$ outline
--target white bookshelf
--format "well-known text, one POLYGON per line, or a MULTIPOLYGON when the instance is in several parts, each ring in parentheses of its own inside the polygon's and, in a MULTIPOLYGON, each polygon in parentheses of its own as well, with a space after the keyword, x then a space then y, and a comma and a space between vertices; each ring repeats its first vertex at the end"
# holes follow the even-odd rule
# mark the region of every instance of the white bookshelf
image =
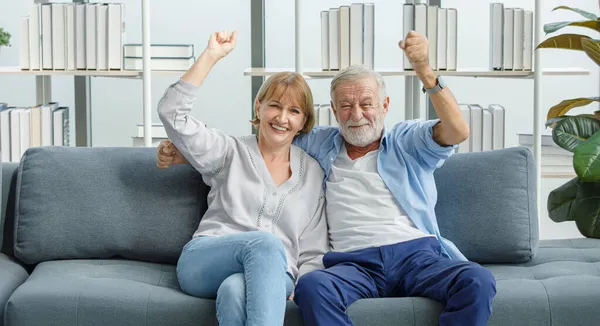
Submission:
MULTIPOLYGON (((580 68, 564 68, 542 69, 541 60, 541 52, 533 50, 533 71, 505 71, 475 70, 435 71, 442 76, 502 78, 515 78, 532 79, 534 84, 533 101, 533 118, 534 123, 533 130, 533 153, 537 169, 537 205, 541 208, 541 193, 539 189, 542 177, 549 178, 574 178, 576 174, 562 173, 541 173, 541 140, 544 121, 541 120, 546 116, 541 105, 542 83, 541 76, 580 76, 589 75, 591 71, 580 68)), ((251 67, 244 70, 244 75, 252 77, 267 77, 277 72, 284 71, 294 71, 301 74, 307 78, 332 78, 338 72, 304 67, 300 53, 303 48, 301 39, 303 24, 301 16, 301 8, 302 0, 295 0, 295 32, 294 36, 295 46, 295 68, 267 68, 251 67)), ((408 112, 411 108, 419 106, 420 82, 413 71, 406 71, 399 69, 387 69, 375 68, 383 76, 394 76, 406 78, 405 99, 405 107, 407 111, 407 117, 413 117, 412 112, 408 112)), ((543 28, 542 15, 542 0, 535 0, 534 15, 534 31, 533 40, 534 46, 540 43, 543 37, 542 32, 543 28)), ((433 5, 442 5, 443 0, 428 0, 419 2, 433 5)))
MULTIPOLYGON (((510 78, 533 78, 535 74, 533 71, 491 71, 483 70, 468 70, 446 71, 436 71, 436 74, 443 76, 470 77, 510 78)), ((579 76, 588 75, 592 72, 588 70, 580 68, 558 68, 556 69, 544 69, 541 75, 579 76)), ((267 77, 276 73, 284 71, 294 71, 294 68, 248 68, 244 70, 244 76, 258 76, 267 77)), ((302 73, 304 77, 313 78, 330 78, 336 75, 339 71, 325 71, 318 69, 305 68, 302 73)), ((375 70, 383 76, 416 76, 415 71, 406 71, 399 69, 377 69, 375 70)))
MULTIPOLYGON (((78 76, 101 77, 129 77, 134 78, 143 76, 143 71, 131 70, 23 70, 17 66, 10 66, 6 67, 0 67, 0 75, 22 75, 45 76, 78 76)), ((186 71, 151 71, 151 74, 156 75, 182 75, 186 71)))

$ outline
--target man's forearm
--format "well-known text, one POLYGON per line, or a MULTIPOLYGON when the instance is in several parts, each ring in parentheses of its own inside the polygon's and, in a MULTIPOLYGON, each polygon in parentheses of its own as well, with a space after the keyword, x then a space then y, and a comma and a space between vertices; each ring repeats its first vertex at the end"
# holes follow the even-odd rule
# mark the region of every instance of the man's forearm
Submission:
MULTIPOLYGON (((433 106, 441 122, 435 127, 434 134, 434 139, 442 145, 451 145, 458 144, 465 140, 469 134, 469 128, 462 116, 460 109, 454 96, 448 87, 444 87, 441 91, 429 95, 433 106)), ((425 88, 431 88, 435 86, 437 82, 437 77, 431 66, 427 65, 423 67, 415 70, 417 76, 421 81, 425 88)))

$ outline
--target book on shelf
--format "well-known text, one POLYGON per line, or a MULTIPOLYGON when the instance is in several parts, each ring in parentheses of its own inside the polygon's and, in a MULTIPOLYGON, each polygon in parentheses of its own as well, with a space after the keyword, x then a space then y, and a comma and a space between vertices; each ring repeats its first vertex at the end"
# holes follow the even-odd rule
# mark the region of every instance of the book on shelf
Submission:
POLYGON ((330 60, 329 56, 330 50, 329 45, 330 47, 329 36, 329 11, 321 11, 321 64, 323 70, 330 70, 330 60))
POLYGON ((339 39, 339 58, 340 70, 350 65, 350 6, 340 6, 339 9, 338 27, 339 39))
POLYGON ((363 46, 364 42, 364 36, 363 32, 364 28, 364 5, 359 3, 354 3, 350 5, 349 35, 350 49, 350 65, 358 65, 363 64, 364 60, 363 46))
POLYGON ((370 3, 352 3, 354 4, 340 6, 336 8, 331 8, 320 12, 321 32, 321 62, 322 70, 329 71, 335 71, 346 68, 350 65, 364 65, 374 68, 374 4, 370 3))
POLYGON ((492 115, 492 138, 493 136, 492 145, 492 149, 498 149, 505 148, 506 143, 505 140, 505 109, 500 105, 496 104, 492 104, 487 108, 492 115))
POLYGON ((429 59, 429 63, 433 70, 438 70, 437 59, 437 23, 438 19, 439 7, 437 6, 428 6, 427 11, 427 31, 426 35, 428 40, 429 46, 428 51, 429 59))
POLYGON ((503 31, 503 69, 509 70, 513 70, 513 60, 514 52, 513 48, 514 44, 514 8, 504 8, 503 31))
MULTIPOLYGON (((411 31, 415 30, 415 5, 411 3, 405 3, 403 7, 403 25, 402 23, 403 28, 402 35, 405 36, 411 31)), ((411 63, 406 55, 403 55, 403 70, 412 70, 413 68, 411 63)))
POLYGON ((28 16, 22 19, 20 31, 20 67, 24 70, 123 70, 123 47, 125 30, 124 18, 124 5, 119 3, 43 3, 31 5, 28 16))
POLYGON ((524 10, 523 8, 506 8, 503 3, 491 3, 490 6, 490 70, 501 70, 532 71, 533 49, 533 21, 534 17, 533 12, 524 10))
POLYGON ((69 107, 60 107, 56 101, 42 105, 30 107, 13 107, 9 106, 5 103, 0 103, 0 148, 2 161, 7 162, 18 162, 27 149, 40 146, 69 146, 70 142, 69 119, 69 107))
POLYGON ((20 22, 20 26, 19 49, 19 57, 21 69, 30 69, 30 62, 29 51, 30 53, 29 46, 30 46, 29 41, 29 17, 21 17, 20 22))
POLYGON ((363 64, 372 69, 374 69, 374 65, 375 63, 374 59, 375 55, 374 52, 375 30, 375 9, 373 3, 365 3, 363 11, 364 16, 363 41, 363 64))
POLYGON ((447 61, 448 41, 447 36, 448 38, 447 28, 448 8, 439 8, 438 12, 437 31, 437 70, 447 70, 447 61))
POLYGON ((339 31, 339 8, 330 8, 328 17, 329 43, 329 70, 340 70, 340 60, 339 31))
POLYGON ((75 6, 71 5, 67 5, 65 8, 65 31, 66 51, 65 55, 66 65, 66 70, 76 70, 76 39, 75 10, 75 6))
MULTIPOLYGON (((194 48, 193 44, 150 44, 152 58, 189 58, 194 56, 194 48)), ((124 53, 125 57, 143 57, 143 48, 142 44, 124 44, 124 53)))
POLYGON ((458 43, 458 13, 457 9, 452 8, 448 8, 447 15, 447 50, 446 52, 447 56, 446 60, 447 60, 446 70, 451 71, 457 71, 458 43))
MULTIPOLYGON (((47 7, 50 11, 51 15, 50 28, 52 55, 52 62, 50 66, 44 68, 47 69, 65 70, 66 66, 65 61, 66 47, 66 43, 65 8, 65 4, 59 3, 50 3, 47 7)), ((46 19, 45 15, 42 19, 46 19)), ((43 7, 47 5, 43 5, 43 7)))

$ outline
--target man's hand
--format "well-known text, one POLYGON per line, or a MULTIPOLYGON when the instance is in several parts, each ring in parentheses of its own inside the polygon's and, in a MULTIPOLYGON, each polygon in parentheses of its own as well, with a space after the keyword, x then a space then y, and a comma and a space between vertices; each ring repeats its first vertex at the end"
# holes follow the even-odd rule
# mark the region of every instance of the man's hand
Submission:
POLYGON ((188 164, 188 162, 181 153, 170 140, 161 141, 157 149, 157 168, 168 168, 172 164, 188 164))
POLYGON ((414 31, 411 31, 407 34, 405 39, 399 42, 399 46, 408 58, 414 69, 417 76, 423 83, 426 88, 433 88, 436 84, 436 76, 429 64, 428 51, 429 47, 427 38, 423 35, 414 31))
POLYGON ((291 294, 288 299, 289 300, 293 300, 294 298, 294 292, 293 290, 291 294))

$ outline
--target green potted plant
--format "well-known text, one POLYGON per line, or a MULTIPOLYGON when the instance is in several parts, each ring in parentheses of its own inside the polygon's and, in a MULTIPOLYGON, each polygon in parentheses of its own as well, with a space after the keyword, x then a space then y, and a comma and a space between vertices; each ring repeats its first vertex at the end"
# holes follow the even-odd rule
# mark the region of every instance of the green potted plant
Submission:
POLYGON ((0 50, 2 46, 10 46, 10 42, 11 34, 5 31, 4 30, 4 29, 0 27, 0 50))
MULTIPOLYGON (((577 177, 554 190, 549 195, 547 208, 551 219, 556 222, 574 221, 582 235, 587 237, 600 238, 600 109, 590 113, 575 115, 566 115, 571 109, 586 106, 590 104, 600 102, 600 93, 592 97, 571 99, 565 100, 550 108, 547 115, 546 126, 552 128, 552 138, 557 145, 573 153, 573 164, 577 177)), ((563 34, 550 37, 537 46, 536 50, 543 48, 553 48, 580 51, 584 51, 590 59, 600 66, 600 40, 578 34, 563 34)), ((544 25, 544 30, 547 34, 556 32, 566 26, 576 26, 594 30, 600 33, 600 18, 594 14, 578 9, 560 5, 552 10, 568 10, 573 11, 583 16, 586 20, 571 22, 555 22, 544 25)))

